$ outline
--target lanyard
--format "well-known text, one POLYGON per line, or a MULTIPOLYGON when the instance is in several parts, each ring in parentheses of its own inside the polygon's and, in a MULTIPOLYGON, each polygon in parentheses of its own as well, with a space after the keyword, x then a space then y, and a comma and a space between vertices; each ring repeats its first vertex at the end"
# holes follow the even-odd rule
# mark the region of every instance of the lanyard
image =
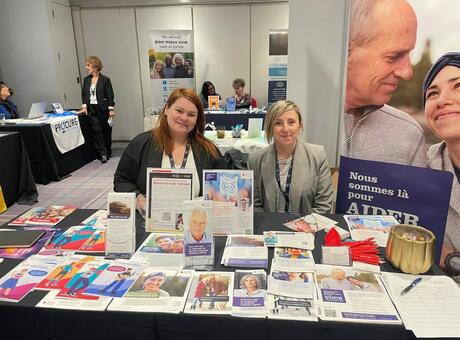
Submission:
MULTIPOLYGON (((185 168, 190 150, 190 144, 187 142, 186 148, 185 148, 183 160, 180 168, 183 169, 185 168)), ((176 168, 174 160, 172 156, 173 155, 168 155, 170 161, 171 169, 176 168)))
POLYGON ((278 159, 277 158, 276 165, 276 179, 279 189, 283 195, 285 199, 285 212, 289 212, 289 191, 290 193, 292 175, 294 158, 293 156, 291 162, 288 172, 286 180, 286 186, 284 191, 282 188, 280 178, 280 171, 278 159))

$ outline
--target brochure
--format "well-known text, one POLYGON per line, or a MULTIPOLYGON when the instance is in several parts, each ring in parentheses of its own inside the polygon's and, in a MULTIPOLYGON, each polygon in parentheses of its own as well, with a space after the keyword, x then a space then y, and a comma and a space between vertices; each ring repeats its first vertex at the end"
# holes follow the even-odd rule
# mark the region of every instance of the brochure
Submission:
POLYGON ((78 299, 93 300, 97 300, 100 298, 97 296, 86 294, 86 290, 91 283, 109 266, 110 262, 98 261, 93 261, 89 262, 86 262, 72 278, 65 284, 64 288, 61 289, 57 295, 57 297, 65 298, 78 299))
POLYGON ((141 312, 153 312, 178 313, 183 310, 192 279, 194 270, 183 270, 179 271, 158 269, 150 267, 145 269, 128 291, 122 299, 114 299, 107 310, 115 310, 141 312))
POLYGON ((214 264, 214 243, 212 225, 211 221, 212 211, 211 204, 213 203, 209 201, 184 201, 182 210, 184 218, 184 268, 192 269, 211 270, 214 264))
POLYGON ((333 220, 316 213, 311 214, 287 222, 283 225, 295 231, 299 232, 314 233, 320 230, 322 230, 332 226, 336 226, 337 222, 333 220))
POLYGON ((241 267, 249 267, 264 268, 268 267, 268 248, 264 245, 263 236, 261 235, 228 235, 221 263, 226 266, 241 267))
POLYGON ((267 247, 287 247, 305 249, 309 250, 313 250, 315 246, 314 243, 315 238, 313 234, 301 232, 274 231, 273 231, 264 231, 264 241, 267 247))
POLYGON ((43 278, 47 276, 52 269, 51 265, 39 261, 33 260, 33 256, 31 258, 21 263, 10 271, 0 279, 0 301, 18 302, 32 290, 43 278))
POLYGON ((234 274, 235 282, 233 294, 232 315, 234 316, 247 317, 265 317, 267 314, 267 307, 266 274, 264 270, 257 270, 249 271, 237 270, 234 274))
POLYGON ((105 236, 106 232, 105 228, 101 229, 96 229, 88 225, 83 226, 75 226, 68 229, 62 234, 53 238, 51 242, 46 247, 46 249, 60 249, 74 251, 79 251, 89 253, 104 253, 105 249, 105 236))
POLYGON ((313 296, 305 298, 300 298, 290 297, 279 295, 268 294, 268 300, 269 312, 268 317, 274 319, 298 320, 303 321, 318 321, 316 314, 316 309, 313 296))
POLYGON ((89 226, 91 226, 95 228, 103 228, 107 227, 107 210, 98 210, 79 224, 89 226))
POLYGON ((274 252, 273 265, 284 268, 294 270, 298 270, 313 271, 315 265, 314 258, 312 252, 307 250, 296 248, 275 248, 274 252))
POLYGON ((177 269, 181 269, 183 266, 184 237, 182 233, 151 233, 141 245, 134 255, 131 258, 132 261, 141 262, 149 266, 154 266, 162 268, 177 269))
POLYGON ((205 200, 213 201, 213 211, 212 220, 215 233, 226 234, 253 234, 253 170, 203 170, 203 196, 205 200))
POLYGON ((182 204, 183 201, 193 199, 193 186, 198 184, 193 183, 193 172, 189 169, 175 169, 147 168, 146 218, 146 232, 163 231, 183 231, 182 204))
POLYGON ((46 208, 42 207, 35 207, 29 210, 25 213, 8 224, 10 226, 30 226, 34 225, 47 226, 55 226, 76 209, 75 207, 69 206, 59 206, 53 205, 46 208))
MULTIPOLYGON (((85 263, 96 260, 94 257, 78 255, 73 255, 69 257, 62 256, 63 260, 60 264, 53 268, 48 275, 39 282, 35 289, 56 290, 60 290, 65 288, 66 284, 81 270, 85 263)), ((51 249, 46 251, 42 251, 38 256, 44 260, 51 255, 47 252, 57 252, 58 250, 51 249)), ((61 256, 55 256, 59 258, 61 256)))
POLYGON ((71 299, 59 297, 59 291, 49 291, 45 297, 35 306, 43 308, 68 309, 78 310, 99 311, 104 311, 107 307, 112 299, 108 297, 99 297, 95 299, 87 300, 89 299, 81 299, 75 298, 71 299))
POLYGON ((398 314, 381 282, 379 275, 369 272, 358 271, 348 267, 344 267, 323 265, 316 265, 315 280, 319 302, 318 309, 318 317, 324 320, 371 323, 394 324, 402 324, 398 314))
POLYGON ((393 216, 387 215, 343 215, 344 218, 349 228, 353 240, 359 241, 374 237, 378 246, 382 247, 386 247, 388 237, 391 227, 399 223, 393 216))
POLYGON ((195 272, 188 297, 184 312, 188 313, 205 314, 231 314, 231 310, 233 289, 233 272, 209 272, 205 273, 201 272, 195 272))
POLYGON ((304 271, 296 271, 278 266, 275 266, 272 262, 272 266, 270 274, 268 278, 268 293, 279 295, 295 297, 313 297, 313 292, 314 286, 312 273, 304 271))
POLYGON ((141 264, 131 261, 116 261, 108 265, 104 269, 88 286, 84 291, 85 294, 89 294, 101 296, 115 297, 120 297, 124 295, 129 288, 135 281, 142 272, 144 268, 141 264))

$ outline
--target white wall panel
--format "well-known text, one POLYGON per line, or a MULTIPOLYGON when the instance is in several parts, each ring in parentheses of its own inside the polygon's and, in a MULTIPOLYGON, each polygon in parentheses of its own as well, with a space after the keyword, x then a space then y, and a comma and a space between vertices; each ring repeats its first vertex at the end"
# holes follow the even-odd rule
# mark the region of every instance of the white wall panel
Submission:
POLYGON ((249 68, 250 62, 250 13, 248 5, 236 5, 234 6, 196 6, 193 10, 195 38, 196 68, 196 77, 197 91, 201 93, 201 88, 204 81, 209 80, 215 85, 216 89, 223 99, 233 94, 232 81, 236 78, 244 78, 246 82, 246 92, 252 91, 249 68))
POLYGON ((1 34, 0 61, 4 81, 15 90, 15 94, 10 99, 17 104, 20 115, 27 115, 32 103, 42 101, 59 101, 56 69, 54 63, 53 48, 49 30, 47 6, 47 0, 18 0, 14 1, 2 1, 0 9, 0 30, 1 34))
POLYGON ((156 7, 136 8, 136 18, 137 24, 139 57, 142 87, 142 91, 144 102, 144 109, 148 107, 152 106, 152 102, 150 84, 150 78, 148 57, 149 39, 148 30, 192 30, 192 11, 190 7, 165 6, 167 7, 156 7))
MULTIPOLYGON (((84 48, 86 56, 93 55, 100 57, 104 66, 101 72, 111 78, 115 96, 115 106, 117 114, 113 129, 113 140, 130 140, 139 133, 143 131, 143 111, 141 91, 140 75, 134 8, 110 8, 106 9, 81 9, 81 25, 84 48)), ((80 59, 80 63, 85 61, 80 59)))
POLYGON ((301 108, 305 123, 304 136, 307 141, 324 145, 328 156, 330 166, 336 165, 338 155, 340 151, 340 120, 342 116, 343 91, 347 45, 347 2, 332 0, 290 0, 289 5, 288 91, 288 97, 296 102, 301 108))
POLYGON ((268 98, 268 70, 269 34, 269 30, 288 29, 289 21, 289 8, 288 4, 265 4, 261 5, 251 5, 251 80, 252 84, 251 89, 251 95, 255 97, 259 106, 267 106, 268 98))

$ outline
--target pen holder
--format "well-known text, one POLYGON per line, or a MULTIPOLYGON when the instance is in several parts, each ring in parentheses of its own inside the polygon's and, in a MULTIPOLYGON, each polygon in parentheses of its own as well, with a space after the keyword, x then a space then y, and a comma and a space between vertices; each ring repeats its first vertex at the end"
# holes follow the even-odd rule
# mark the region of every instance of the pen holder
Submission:
POLYGON ((393 266, 405 273, 416 274, 426 273, 430 268, 434 261, 435 251, 435 242, 436 238, 432 232, 422 227, 410 225, 400 224, 392 227, 389 235, 385 252, 388 260, 393 266))

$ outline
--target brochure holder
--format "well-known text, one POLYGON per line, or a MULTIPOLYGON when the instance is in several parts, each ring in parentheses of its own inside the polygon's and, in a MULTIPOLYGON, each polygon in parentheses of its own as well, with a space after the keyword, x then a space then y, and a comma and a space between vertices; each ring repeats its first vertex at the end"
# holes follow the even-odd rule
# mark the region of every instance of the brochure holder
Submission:
POLYGON ((135 193, 108 193, 108 207, 106 239, 106 257, 111 258, 130 258, 135 250, 135 244, 136 240, 135 235, 135 222, 136 200, 135 193))

